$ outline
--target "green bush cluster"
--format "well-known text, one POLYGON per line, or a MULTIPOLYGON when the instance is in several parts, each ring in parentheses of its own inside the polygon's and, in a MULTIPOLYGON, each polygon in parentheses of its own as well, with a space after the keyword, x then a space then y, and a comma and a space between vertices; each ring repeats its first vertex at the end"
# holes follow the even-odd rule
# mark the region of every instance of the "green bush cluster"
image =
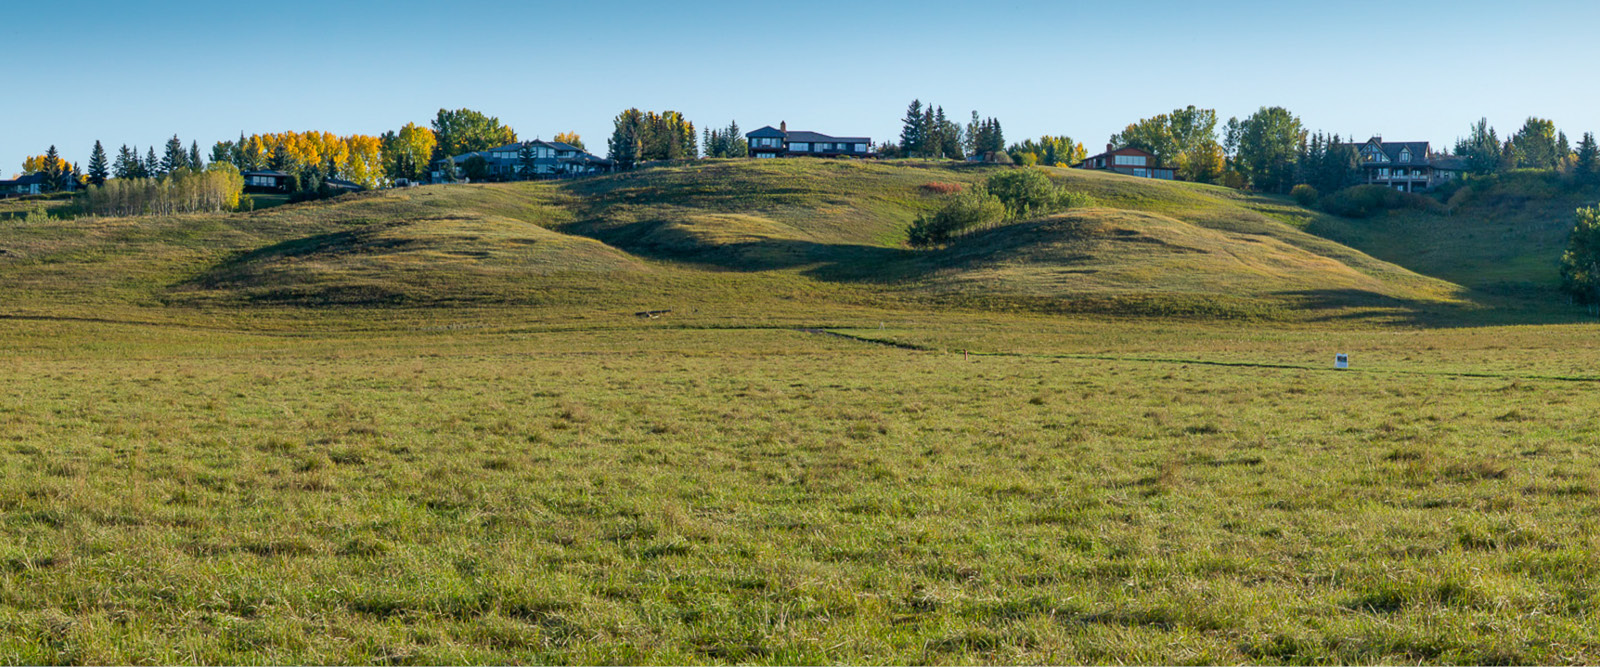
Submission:
POLYGON ((1043 170, 1029 168, 1002 171, 993 175, 982 185, 950 197, 940 209, 931 214, 919 217, 910 228, 908 242, 915 247, 926 247, 945 243, 962 234, 996 224, 1008 219, 1016 220, 1064 209, 1094 205, 1094 199, 1085 193, 1065 190, 1054 184, 1043 170))
POLYGON ((930 215, 919 216, 910 227, 908 240, 911 245, 921 247, 943 244, 961 233, 995 224, 1005 219, 1007 208, 1001 200, 980 186, 953 195, 941 208, 930 215))
POLYGON ((1392 210, 1408 209, 1413 210, 1434 211, 1442 208, 1441 204, 1432 198, 1420 194, 1404 192, 1380 185, 1360 185, 1341 190, 1320 198, 1319 205, 1324 211, 1341 217, 1352 218, 1365 218, 1392 210))

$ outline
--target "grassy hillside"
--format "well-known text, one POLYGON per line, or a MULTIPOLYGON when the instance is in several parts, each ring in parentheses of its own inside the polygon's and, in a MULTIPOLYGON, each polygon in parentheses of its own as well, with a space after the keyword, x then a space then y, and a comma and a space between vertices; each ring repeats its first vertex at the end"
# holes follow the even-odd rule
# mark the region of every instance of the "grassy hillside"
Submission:
POLYGON ((1590 188, 1571 188, 1546 174, 1519 172, 1499 177, 1480 180, 1454 194, 1442 212, 1396 211, 1366 219, 1319 218, 1309 229, 1319 234, 1426 275, 1433 276, 1487 293, 1512 295, 1526 300, 1565 300, 1554 292, 1559 283, 1558 264, 1574 223, 1574 209, 1600 202, 1600 192, 1590 188))
POLYGON ((973 186, 999 168, 941 164, 789 160, 781 161, 712 161, 572 182, 439 186, 366 194, 242 214, 6 223, 0 238, 0 273, 12 312, 40 313, 53 308, 80 314, 171 307, 236 314, 238 307, 292 309, 350 306, 393 308, 539 306, 544 313, 669 309, 744 321, 780 314, 795 319, 865 307, 918 309, 951 307, 1049 312, 1183 313, 1286 318, 1411 311, 1446 305, 1458 298, 1454 285, 1420 276, 1301 230, 1319 216, 1284 202, 1220 188, 1067 170, 1048 170, 1060 186, 1092 195, 1100 206, 1048 219, 1019 221, 969 236, 941 250, 916 251, 904 246, 906 229, 915 217, 940 205, 934 184, 973 186))

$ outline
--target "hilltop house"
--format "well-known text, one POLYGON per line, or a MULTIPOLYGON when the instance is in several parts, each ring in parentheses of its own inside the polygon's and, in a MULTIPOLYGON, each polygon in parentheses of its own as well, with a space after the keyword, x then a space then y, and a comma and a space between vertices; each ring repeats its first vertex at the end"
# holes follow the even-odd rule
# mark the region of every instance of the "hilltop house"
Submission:
POLYGON ((13 180, 0 180, 0 199, 6 197, 42 194, 44 185, 48 180, 47 176, 42 173, 25 174, 13 180))
POLYGON ((240 173, 244 180, 244 191, 248 193, 278 194, 290 192, 291 176, 287 172, 272 170, 254 170, 240 173))
MULTIPOLYGON (((490 178, 498 180, 515 180, 523 178, 550 178, 579 176, 609 172, 613 169, 614 161, 596 156, 567 143, 538 140, 517 142, 482 151, 453 156, 454 165, 459 171, 472 157, 481 157, 487 162, 490 178), (524 145, 530 148, 534 159, 535 173, 525 176, 520 155, 524 145)), ((436 163, 432 175, 434 183, 443 180, 443 159, 436 163)))
POLYGON ((778 128, 767 126, 746 134, 751 158, 770 158, 803 156, 822 157, 874 157, 871 140, 867 137, 837 137, 809 131, 787 131, 786 122, 782 122, 778 128))
POLYGON ((1465 167, 1463 161, 1452 156, 1432 154, 1429 142, 1384 142, 1381 137, 1373 137, 1358 149, 1358 157, 1364 183, 1382 185, 1406 192, 1420 192, 1460 177, 1465 167))
POLYGON ((1072 166, 1078 169, 1105 170, 1137 177, 1170 180, 1175 180, 1175 168, 1155 166, 1156 158, 1152 153, 1133 147, 1116 148, 1113 144, 1108 144, 1106 152, 1092 156, 1072 166))

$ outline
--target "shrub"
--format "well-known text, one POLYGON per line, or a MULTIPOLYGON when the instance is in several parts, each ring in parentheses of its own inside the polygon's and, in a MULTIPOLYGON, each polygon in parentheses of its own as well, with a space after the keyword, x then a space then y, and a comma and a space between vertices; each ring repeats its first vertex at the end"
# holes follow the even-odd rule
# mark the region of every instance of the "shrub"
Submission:
POLYGON ((1008 170, 992 175, 987 182, 987 190, 1002 202, 1011 217, 1020 218, 1029 214, 1046 211, 1054 207, 1059 197, 1058 190, 1043 170, 1030 168, 1008 170))
POLYGON ((1321 208, 1327 212, 1343 217, 1352 218, 1365 218, 1391 210, 1405 209, 1435 211, 1443 208, 1439 202, 1420 194, 1403 192, 1381 185, 1359 185, 1336 192, 1320 199, 1321 208))
POLYGON ((1304 207, 1310 207, 1316 203, 1319 197, 1318 191, 1312 186, 1308 184, 1298 184, 1291 190, 1291 194, 1298 204, 1304 207))
POLYGON ((1055 203, 1057 209, 1065 209, 1096 206, 1099 203, 1091 196, 1086 193, 1062 189, 1057 192, 1055 203))
POLYGON ((929 182, 920 186, 922 190, 929 193, 945 195, 959 193, 964 189, 962 185, 958 183, 940 182, 929 182))
POLYGON ((924 247, 942 244, 965 232, 995 224, 1005 219, 1008 209, 999 199, 979 187, 953 195, 941 208, 930 215, 920 216, 909 229, 908 242, 915 247, 924 247))

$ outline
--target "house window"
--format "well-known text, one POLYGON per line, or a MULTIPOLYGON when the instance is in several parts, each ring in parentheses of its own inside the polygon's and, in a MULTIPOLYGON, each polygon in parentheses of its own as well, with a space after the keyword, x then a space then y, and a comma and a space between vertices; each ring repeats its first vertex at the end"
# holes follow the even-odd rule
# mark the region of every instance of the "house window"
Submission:
POLYGON ((1115 164, 1119 166, 1146 166, 1146 156, 1133 155, 1114 155, 1115 164))
POLYGON ((854 145, 854 151, 857 152, 864 153, 868 151, 867 144, 862 143, 858 143, 854 145))
POLYGON ((795 143, 790 145, 789 151, 794 152, 810 152, 810 143, 795 143))
POLYGON ((1403 163, 1409 163, 1411 160, 1411 154, 1407 148, 1406 150, 1402 150, 1399 156, 1399 161, 1403 163))
POLYGON ((1137 177, 1148 177, 1148 171, 1143 168, 1135 168, 1133 171, 1133 175, 1137 177))

